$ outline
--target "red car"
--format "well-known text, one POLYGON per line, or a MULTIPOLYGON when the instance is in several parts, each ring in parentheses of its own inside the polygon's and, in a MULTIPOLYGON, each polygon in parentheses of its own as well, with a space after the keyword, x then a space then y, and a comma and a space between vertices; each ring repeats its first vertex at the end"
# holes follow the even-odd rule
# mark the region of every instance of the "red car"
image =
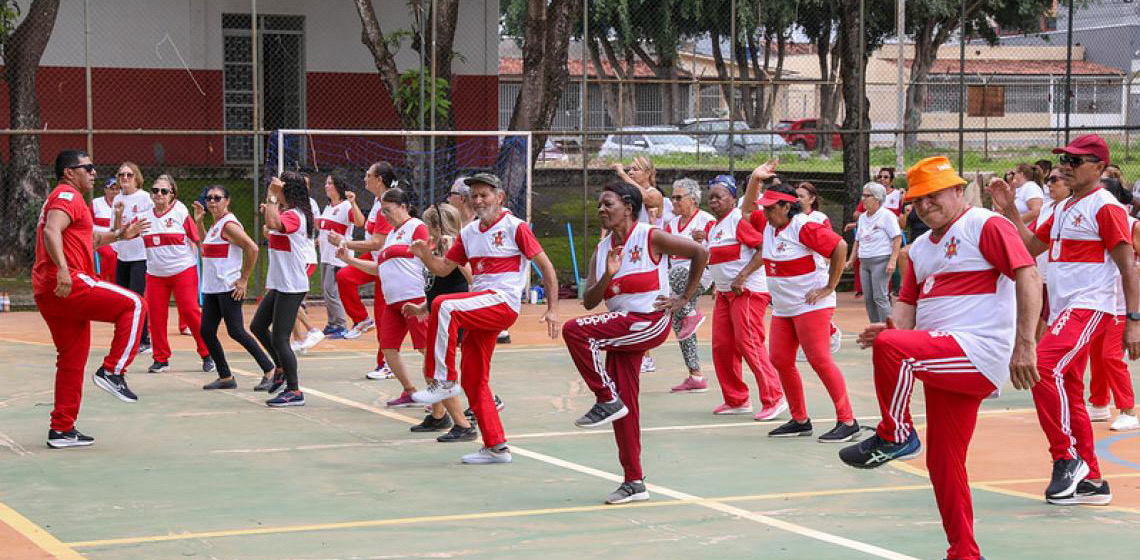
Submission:
MULTIPOLYGON (((816 149, 818 141, 818 135, 807 132, 815 129, 817 125, 817 118, 806 118, 795 120, 782 120, 776 125, 776 129, 786 131, 780 133, 787 143, 808 151, 812 151, 816 149)), ((833 133, 831 147, 835 150, 842 150, 842 141, 839 133, 833 133)))

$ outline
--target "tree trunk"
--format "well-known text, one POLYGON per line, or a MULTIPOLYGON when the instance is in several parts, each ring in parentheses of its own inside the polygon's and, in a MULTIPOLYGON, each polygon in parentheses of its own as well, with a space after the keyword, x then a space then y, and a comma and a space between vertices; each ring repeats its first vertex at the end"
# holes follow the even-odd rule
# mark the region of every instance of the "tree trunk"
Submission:
POLYGON ((729 118, 735 118, 736 114, 736 109, 734 105, 734 99, 726 63, 720 46, 721 35, 716 28, 710 29, 710 36, 715 68, 717 72, 722 97, 727 105, 729 118))
MULTIPOLYGON (((851 10, 841 10, 838 45, 841 56, 840 72, 842 93, 845 106, 843 129, 870 129, 869 106, 861 78, 866 66, 866 58, 860 56, 859 14, 851 10), (859 107, 862 107, 862 119, 859 118, 859 107)), ((843 223, 848 223, 851 219, 864 184, 869 180, 868 163, 868 135, 863 133, 843 132, 842 139, 844 148, 843 157, 843 172, 847 195, 844 207, 843 223)))
MULTIPOLYGON (((435 5, 438 12, 431 14, 431 20, 434 29, 436 78, 442 80, 449 85, 448 92, 453 109, 455 105, 455 86, 452 73, 453 46, 458 15, 458 0, 436 0, 435 5)), ((459 171, 455 148, 457 140, 453 135, 435 139, 432 161, 432 169, 445 171, 442 177, 437 170, 434 183, 430 182, 429 172, 429 189, 442 192, 436 193, 446 199, 445 189, 449 190, 451 181, 458 175, 459 171)), ((455 130, 454 110, 450 110, 442 122, 437 119, 435 123, 435 130, 455 130)), ((485 142, 491 139, 466 138, 467 142, 485 142)), ((430 69, 431 60, 427 61, 430 69)))
MULTIPOLYGON (((833 109, 834 102, 833 95, 834 86, 828 83, 833 80, 834 74, 832 66, 834 59, 828 60, 831 47, 831 33, 828 31, 822 34, 816 42, 817 57, 820 71, 821 83, 819 87, 819 98, 820 102, 816 128, 823 129, 831 128, 834 124, 833 109)), ((828 157, 831 152, 831 133, 824 135, 817 135, 817 142, 816 149, 821 156, 828 157)))
POLYGON ((906 90, 904 116, 904 146, 909 149, 918 146, 918 130, 921 125, 923 106, 926 94, 930 70, 937 55, 938 48, 949 39, 951 30, 957 27, 957 17, 953 21, 924 25, 915 33, 914 54, 910 74, 910 83, 906 90))
POLYGON ((735 107, 734 103, 732 120, 743 120, 750 124, 754 121, 754 107, 753 102, 754 88, 749 82, 753 79, 750 68, 745 43, 735 40, 732 44, 734 58, 741 82, 738 86, 741 92, 741 103, 742 115, 735 107))
MULTIPOLYGON (((568 82, 567 53, 570 35, 579 16, 582 2, 578 0, 550 0, 548 8, 546 0, 528 0, 524 42, 523 47, 523 85, 519 92, 509 126, 510 130, 544 130, 550 128, 559 101, 568 82)), ((536 161, 545 141, 545 136, 535 136, 530 161, 536 161)))
MULTIPOLYGON (((2 187, 7 191, 0 202, 0 264, 6 270, 27 270, 34 256, 36 218, 49 186, 40 166, 39 136, 34 135, 12 135, 9 142, 9 161, 2 187)), ((10 128, 36 130, 41 128, 39 105, 36 95, 36 74, 41 58, 53 31, 59 7, 59 0, 33 0, 25 18, 12 34, 4 47, 5 76, 9 89, 10 128)))
MULTIPOLYGON (((621 122, 621 116, 618 112, 618 96, 616 84, 610 83, 602 83, 599 88, 602 93, 605 107, 608 116, 611 122, 615 124, 621 122)), ((596 70, 596 74, 599 78, 608 80, 614 78, 609 73, 604 71, 604 69, 598 44, 603 39, 595 37, 590 42, 590 53, 592 62, 596 70)))

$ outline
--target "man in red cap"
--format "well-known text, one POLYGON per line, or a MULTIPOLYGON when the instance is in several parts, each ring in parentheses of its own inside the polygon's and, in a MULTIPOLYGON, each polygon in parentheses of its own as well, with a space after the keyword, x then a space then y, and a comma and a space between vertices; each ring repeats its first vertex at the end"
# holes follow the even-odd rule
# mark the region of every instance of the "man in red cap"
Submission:
POLYGON ((858 337, 862 348, 872 347, 874 380, 882 416, 874 436, 840 450, 841 461, 856 468, 871 469, 893 460, 914 458, 922 449, 910 415, 910 401, 915 379, 923 381, 927 412, 926 463, 949 544, 947 559, 974 560, 981 558, 973 529, 973 513, 965 461, 981 401, 996 392, 1011 376, 1017 388, 1029 388, 1027 380, 1037 374, 1034 362, 1035 329, 1041 306, 1040 279, 1033 260, 1019 241, 1013 224, 991 211, 967 205, 962 180, 944 156, 923 159, 908 170, 906 200, 931 229, 911 244, 911 265, 904 274, 899 298, 887 323, 872 324, 858 337))
POLYGON ((1071 187, 1072 196, 1056 204, 1036 232, 1030 232, 1016 216, 1012 187, 997 178, 989 186, 995 203, 1017 226, 1025 245, 1034 256, 1048 250, 1049 308, 1048 328, 1037 348, 1037 372, 1040 376, 1031 387, 1041 427, 1045 433, 1054 464, 1051 481, 1044 494, 1049 504, 1106 504, 1112 501, 1108 483, 1101 479, 1089 416, 1083 401, 1083 365, 1091 342, 1106 329, 1116 313, 1116 289, 1122 278, 1127 314, 1124 344, 1132 360, 1140 356, 1140 289, 1133 266, 1131 239, 1126 211, 1111 194, 1099 188, 1099 177, 1109 162, 1109 150, 1102 137, 1087 134, 1056 150, 1062 179, 1071 187))

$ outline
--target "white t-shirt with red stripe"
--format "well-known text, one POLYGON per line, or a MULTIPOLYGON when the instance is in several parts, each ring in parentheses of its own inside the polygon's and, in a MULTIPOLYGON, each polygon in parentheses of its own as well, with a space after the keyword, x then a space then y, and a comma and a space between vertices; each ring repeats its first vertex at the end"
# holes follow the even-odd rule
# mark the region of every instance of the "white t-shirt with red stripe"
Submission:
POLYGON ((232 213, 228 213, 213 224, 206 233, 201 245, 202 267, 201 291, 206 294, 223 293, 230 292, 240 276, 243 256, 241 248, 225 237, 223 230, 228 223, 235 223, 240 229, 242 225, 232 213))
MULTIPOLYGON (((150 211, 154 206, 149 192, 140 189, 130 195, 121 193, 115 196, 112 202, 112 208, 121 202, 125 205, 122 217, 122 225, 128 225, 138 220, 140 216, 150 211)), ((140 237, 135 239, 123 240, 114 242, 113 246, 118 254, 118 260, 131 262, 147 260, 144 242, 140 237)))
POLYGON ((303 293, 309 290, 306 249, 313 246, 307 235, 307 225, 304 216, 300 210, 294 208, 280 214, 280 220, 284 230, 280 232, 270 230, 268 240, 269 262, 266 285, 267 289, 285 293, 303 293))
POLYGON ((544 251, 526 223, 505 210, 502 215, 489 227, 484 227, 481 220, 475 220, 463 227, 458 238, 446 254, 446 258, 460 265, 470 263, 473 277, 470 287, 471 291, 491 290, 502 294, 513 309, 517 311, 521 305, 521 298, 527 282, 529 260, 544 251))
POLYGON ((795 214, 783 228, 777 229, 770 224, 766 224, 762 249, 767 283, 771 294, 773 316, 792 317, 821 309, 836 307, 836 297, 834 292, 813 304, 807 304, 806 297, 809 292, 827 285, 829 278, 829 262, 822 257, 829 258, 841 239, 826 223, 826 216, 820 219, 821 212, 815 212, 811 215, 795 214))
POLYGON ((194 244, 199 240, 198 231, 185 206, 180 204, 175 204, 159 215, 153 208, 138 216, 142 219, 150 222, 149 230, 142 235, 147 263, 147 273, 153 276, 162 277, 174 276, 196 265, 197 261, 194 244))
MULTIPOLYGON (((366 220, 365 229, 366 234, 370 237, 375 234, 386 235, 392 231, 392 227, 383 216, 381 212, 381 201, 377 199, 370 210, 366 220)), ((369 252, 361 257, 374 260, 376 257, 376 252, 369 252)))
MULTIPOLYGON (((931 230, 918 238, 909 249, 910 266, 903 278, 899 301, 917 306, 915 329, 953 337, 962 348, 971 364, 999 389, 1008 380, 1010 359, 1016 332, 1016 301, 1013 277, 1016 270, 1034 264, 1012 223, 995 213, 981 208, 970 208, 936 238, 931 230)), ((967 365, 948 362, 944 374, 970 369, 967 365)))
POLYGON ((888 256, 892 253, 892 240, 902 234, 898 221, 898 216, 882 206, 873 214, 865 212, 858 218, 857 224, 858 258, 867 259, 888 256))
POLYGON ((424 297, 425 277, 425 267, 420 259, 414 256, 410 250, 410 243, 415 240, 429 241, 429 234, 426 225, 418 218, 409 218, 397 228, 388 233, 384 244, 379 252, 378 263, 378 277, 382 278, 381 286, 384 299, 389 305, 424 297))
POLYGON ((1108 192, 1099 187, 1079 199, 1069 198, 1055 205, 1050 216, 1036 231, 1037 238, 1048 245, 1049 260, 1048 264, 1050 323, 1065 309, 1089 309, 1112 314, 1116 312, 1116 285, 1120 283, 1119 271, 1108 253, 1120 243, 1131 243, 1131 232, 1124 207, 1108 192))
MULTIPOLYGON (((636 222, 621 246, 622 250, 622 260, 618 271, 610 281, 604 295, 607 310, 614 312, 652 313, 658 296, 669 296, 668 268, 661 260, 659 255, 654 255, 651 249, 652 234, 661 230, 644 222, 636 222)), ((612 232, 599 242, 595 255, 595 280, 600 280, 605 273, 607 257, 613 243, 612 232)))
POLYGON ((98 233, 107 232, 111 230, 114 214, 113 207, 109 204, 103 196, 92 199, 91 208, 93 219, 93 232, 98 233))
MULTIPOLYGON (((664 232, 672 234, 679 235, 688 239, 692 239, 691 235, 693 231, 703 231, 707 234, 716 222, 716 218, 711 214, 703 210, 699 210, 686 221, 682 216, 675 216, 666 223, 664 227, 664 232)), ((685 257, 670 255, 669 258, 670 265, 687 265, 690 259, 685 257)))
MULTIPOLYGON (((763 237, 750 221, 743 219, 740 209, 734 208, 723 218, 714 224, 708 233, 707 245, 709 252, 708 267, 717 290, 723 292, 731 291, 732 282, 754 255, 762 243, 763 237)), ((768 293, 768 289, 763 265, 746 278, 743 289, 759 293, 768 293)), ((759 214, 762 218, 762 212, 756 211, 753 215, 759 214)))
POLYGON ((353 227, 351 220, 351 203, 345 200, 336 205, 328 204, 316 220, 316 225, 319 230, 318 240, 320 251, 320 262, 339 267, 345 266, 344 262, 336 257, 337 247, 328 242, 329 232, 335 232, 346 239, 352 239, 353 227))
MULTIPOLYGON (((1055 203, 1050 199, 1045 199, 1042 207, 1036 219, 1030 226, 1030 230, 1034 232, 1052 216, 1052 209, 1055 203)), ((1049 251, 1047 250, 1036 257, 1036 264, 1042 277, 1043 283, 1048 283, 1048 263, 1049 251)))

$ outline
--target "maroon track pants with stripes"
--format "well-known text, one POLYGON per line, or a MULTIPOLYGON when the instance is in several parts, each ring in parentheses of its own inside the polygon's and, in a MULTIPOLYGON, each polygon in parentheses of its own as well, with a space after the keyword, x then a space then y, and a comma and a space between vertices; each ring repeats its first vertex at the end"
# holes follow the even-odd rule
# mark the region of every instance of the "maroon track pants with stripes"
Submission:
POLYGON ((639 377, 642 358, 645 352, 662 344, 669 337, 670 315, 662 312, 646 313, 610 312, 581 317, 568 321, 563 325, 562 333, 570 354, 581 376, 600 403, 618 396, 629 410, 627 416, 614 422, 613 427, 625 481, 643 480, 640 456, 639 393, 639 377))

